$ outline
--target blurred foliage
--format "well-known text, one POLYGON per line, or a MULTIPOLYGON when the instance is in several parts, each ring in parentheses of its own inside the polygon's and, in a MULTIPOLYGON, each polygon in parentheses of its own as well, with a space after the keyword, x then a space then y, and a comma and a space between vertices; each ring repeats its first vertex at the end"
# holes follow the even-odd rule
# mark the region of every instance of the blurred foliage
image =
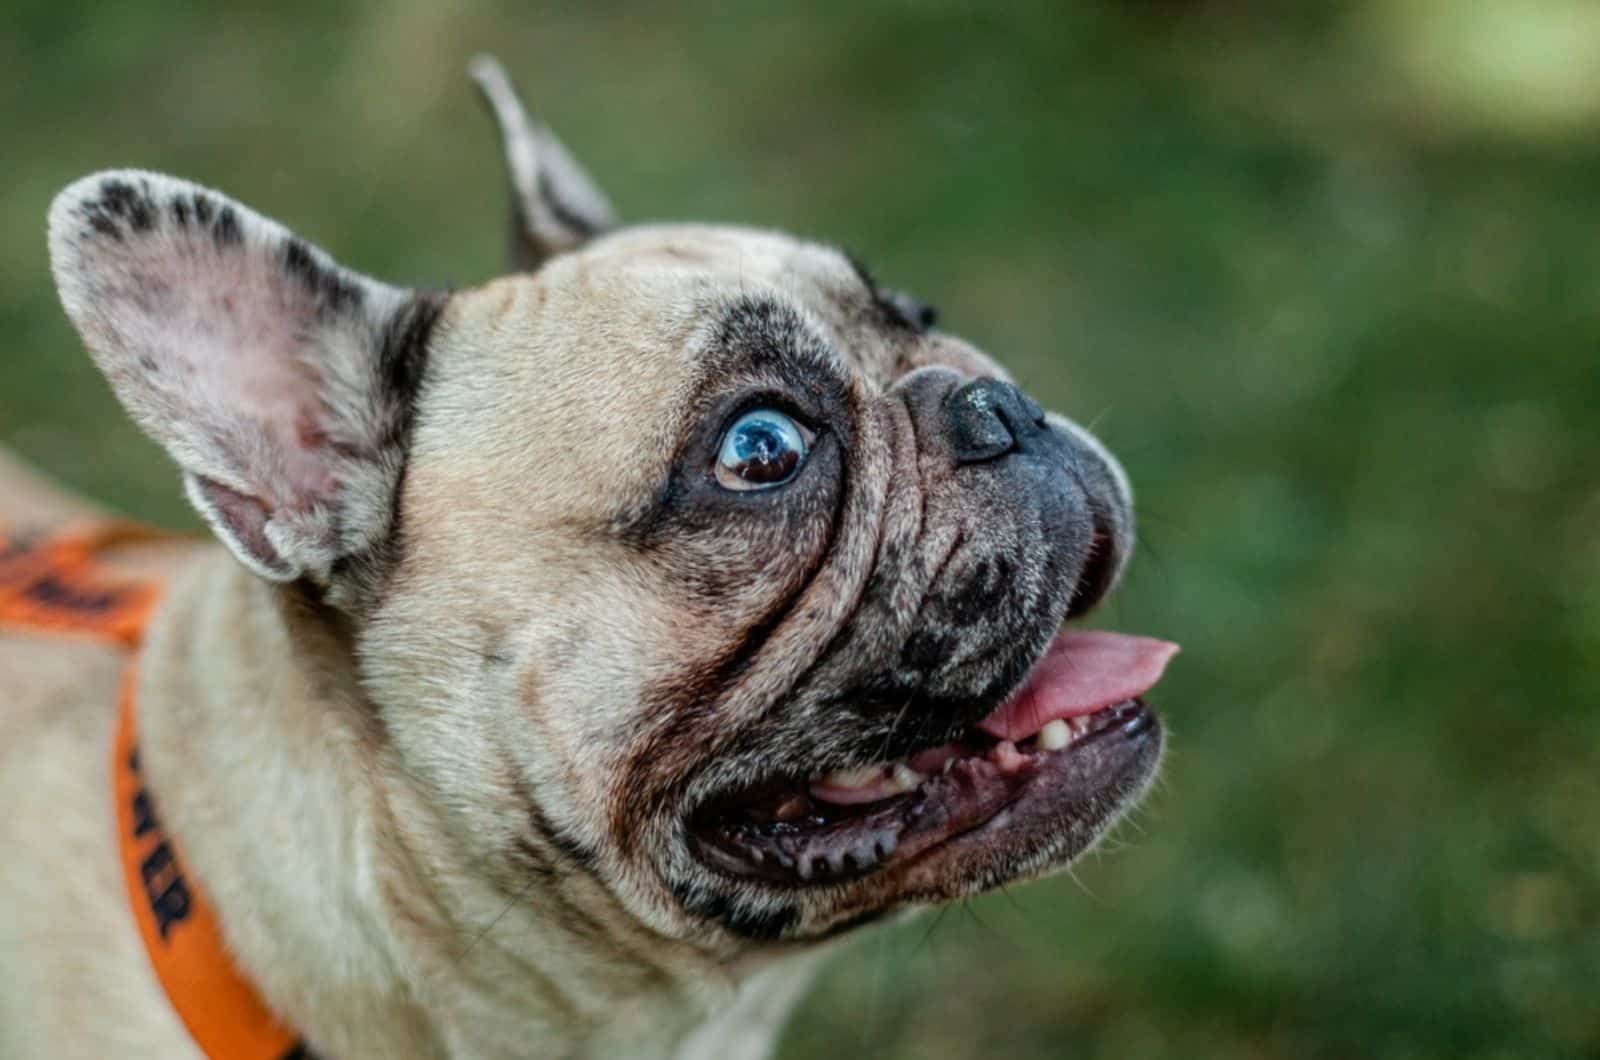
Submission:
POLYGON ((42 221, 52 193, 88 170, 134 163, 223 187, 366 271, 403 282, 475 283, 498 268, 503 184, 490 133, 462 73, 471 51, 493 49, 631 217, 736 220, 794 229, 850 245, 883 277, 939 304, 946 324, 997 353, 1047 402, 1094 424, 1125 461, 1142 496, 1143 552, 1102 622, 1182 640, 1187 648, 1158 694, 1174 735, 1164 782, 1140 816, 1070 876, 923 916, 846 945, 791 1026, 783 1057, 1572 1057, 1600 1055, 1600 436, 1600 9, 1586 0, 1310 4, 841 2, 792 7, 702 2, 654 7, 497 3, 220 6, 175 0, 116 6, 11 0, 0 24, 0 131, 6 179, 0 198, 0 439, 67 481, 143 516, 187 524, 171 471, 118 413, 58 311, 44 256, 42 221))

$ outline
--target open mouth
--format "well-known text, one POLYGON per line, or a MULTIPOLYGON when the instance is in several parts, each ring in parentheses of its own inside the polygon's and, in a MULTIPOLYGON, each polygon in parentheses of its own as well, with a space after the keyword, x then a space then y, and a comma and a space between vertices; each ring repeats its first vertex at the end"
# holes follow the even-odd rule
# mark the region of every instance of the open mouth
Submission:
POLYGON ((698 850, 710 864, 733 875, 795 886, 841 883, 911 862, 970 834, 1033 834, 1076 825, 1104 826, 1115 812, 1105 807, 1107 793, 1126 789, 1130 772, 1152 769, 1159 740, 1159 723, 1141 697, 1157 682, 1178 645, 1114 632, 1059 632, 1017 690, 959 740, 892 762, 881 762, 805 780, 780 781, 711 803, 690 822, 698 850))

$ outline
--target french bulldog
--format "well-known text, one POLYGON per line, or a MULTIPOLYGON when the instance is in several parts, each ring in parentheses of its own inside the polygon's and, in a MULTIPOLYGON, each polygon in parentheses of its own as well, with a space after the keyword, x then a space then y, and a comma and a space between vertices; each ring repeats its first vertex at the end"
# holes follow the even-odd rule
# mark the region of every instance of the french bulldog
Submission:
MULTIPOLYGON (((407 1057, 762 1057, 829 943, 872 921, 1062 870, 1141 797, 1159 767, 1163 728, 1144 700, 1175 645, 1065 627, 1110 593, 1133 548, 1132 495, 1118 462, 1082 426, 1039 407, 988 354, 935 327, 934 313, 832 246, 750 228, 692 224, 617 227, 610 203, 550 131, 526 114, 499 65, 484 58, 472 70, 500 130, 513 194, 513 274, 464 291, 405 290, 359 274, 247 207, 198 185, 143 171, 102 172, 66 187, 48 213, 49 258, 67 315, 126 411, 177 463, 185 493, 222 546, 184 539, 123 545, 106 562, 165 582, 136 661, 137 737, 147 793, 217 917, 230 959, 274 1015, 328 1060, 407 1057)), ((106 770, 123 657, 105 646, 0 633, 0 1056, 17 1057, 200 1057, 147 961, 118 870, 106 770)), ((46 527, 96 512, 0 459, 0 527, 46 527)))

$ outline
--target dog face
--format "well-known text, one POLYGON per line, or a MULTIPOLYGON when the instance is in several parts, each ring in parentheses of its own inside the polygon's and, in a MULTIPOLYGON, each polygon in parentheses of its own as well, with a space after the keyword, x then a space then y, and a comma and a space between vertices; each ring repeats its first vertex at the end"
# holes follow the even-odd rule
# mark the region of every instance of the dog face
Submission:
POLYGON ((1132 546, 1131 499, 1119 465, 1082 429, 1035 406, 984 353, 932 328, 931 313, 827 246, 730 226, 611 227, 609 205, 550 134, 524 116, 497 67, 475 70, 504 133, 517 208, 513 251, 527 271, 450 296, 399 290, 347 271, 279 227, 211 191, 143 172, 93 176, 64 191, 51 212, 52 259, 67 311, 130 412, 180 463, 188 496, 235 554, 262 577, 294 585, 350 633, 393 777, 422 791, 479 872, 510 895, 526 894, 529 875, 584 877, 648 929, 734 953, 760 940, 814 938, 901 906, 959 896, 1059 867, 1088 846, 1146 787, 1160 757, 1161 727, 1140 700, 1174 648, 1141 638, 1057 632, 1111 590, 1132 546))

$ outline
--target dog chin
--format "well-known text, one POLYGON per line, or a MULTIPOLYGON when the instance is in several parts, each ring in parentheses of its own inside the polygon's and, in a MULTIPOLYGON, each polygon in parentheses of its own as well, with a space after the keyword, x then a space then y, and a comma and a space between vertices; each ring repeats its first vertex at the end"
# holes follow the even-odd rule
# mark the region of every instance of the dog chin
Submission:
POLYGON ((1057 867, 1086 850, 1147 788, 1159 764, 1163 740, 1161 723, 1144 699, 1178 646, 1166 642, 1111 633, 1059 632, 1017 688, 959 738, 891 762, 867 760, 857 766, 810 777, 782 776, 712 797, 689 817, 693 851, 708 868, 727 880, 791 893, 815 893, 829 908, 857 915, 908 902, 933 901, 969 894, 1057 867))

